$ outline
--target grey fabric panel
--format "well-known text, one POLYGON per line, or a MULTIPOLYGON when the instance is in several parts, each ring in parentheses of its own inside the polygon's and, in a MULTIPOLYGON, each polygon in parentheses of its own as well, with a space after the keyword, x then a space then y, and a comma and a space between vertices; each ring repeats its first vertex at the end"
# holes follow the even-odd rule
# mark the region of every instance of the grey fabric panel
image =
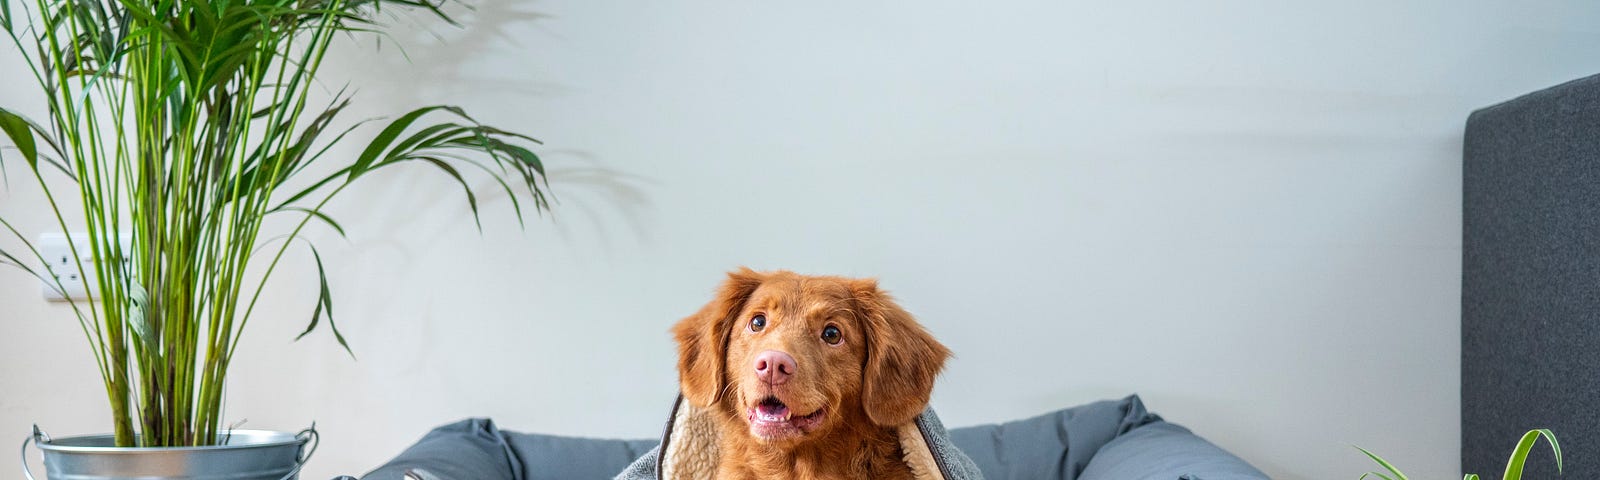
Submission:
MULTIPOLYGON (((1474 112, 1467 121, 1463 159, 1464 201, 1462 311, 1462 467, 1466 472, 1497 475, 1520 435, 1531 428, 1551 428, 1562 441, 1566 461, 1564 478, 1600 478, 1600 402, 1595 395, 1600 387, 1600 305, 1600 75, 1570 82, 1474 112)), ((1529 478, 1555 478, 1554 459, 1543 444, 1530 456, 1526 471, 1529 478)))
POLYGON ((946 475, 946 480, 984 480, 985 476, 975 463, 957 447, 953 443, 951 438, 932 408, 928 408, 914 420, 921 430, 934 458, 946 475))
POLYGON ((954 444, 977 464, 987 479, 994 480, 1032 480, 1043 479, 1076 480, 1098 450, 1118 435, 1145 424, 1160 421, 1160 417, 1146 411, 1138 396, 1130 396, 1120 400, 1098 402, 1062 410, 1031 418, 994 425, 958 428, 950 432, 954 444))
POLYGON ((488 419, 470 419, 436 428, 388 464, 364 476, 362 480, 399 480, 408 469, 419 470, 427 480, 605 480, 657 444, 656 440, 613 440, 502 432, 488 419))
POLYGON ((1097 452, 1081 476, 1081 480, 1268 480, 1267 476, 1247 463, 1180 426, 1165 422, 1156 422, 1133 429, 1108 443, 1097 452))
POLYGON ((655 480, 659 453, 659 446, 652 449, 627 466, 627 467, 614 477, 614 480, 655 480))
POLYGON ((536 434, 506 433, 505 437, 521 458, 525 473, 524 480, 606 480, 657 445, 657 440, 622 440, 581 438, 536 434))
POLYGON ((519 480, 523 478, 522 465, 515 452, 490 420, 479 418, 466 420, 436 428, 388 463, 362 477, 363 480, 401 480, 408 469, 424 469, 429 480, 519 480))

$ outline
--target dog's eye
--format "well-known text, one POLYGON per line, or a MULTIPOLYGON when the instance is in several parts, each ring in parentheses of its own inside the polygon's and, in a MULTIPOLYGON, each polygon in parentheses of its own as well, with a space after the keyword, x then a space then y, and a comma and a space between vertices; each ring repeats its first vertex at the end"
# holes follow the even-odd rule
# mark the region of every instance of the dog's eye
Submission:
POLYGON ((838 345, 842 339, 842 335, 837 326, 829 325, 823 329, 821 336, 823 341, 831 345, 838 345))
POLYGON ((753 317, 750 322, 750 327, 752 331, 758 332, 763 330, 766 325, 766 319, 764 315, 758 314, 753 317))

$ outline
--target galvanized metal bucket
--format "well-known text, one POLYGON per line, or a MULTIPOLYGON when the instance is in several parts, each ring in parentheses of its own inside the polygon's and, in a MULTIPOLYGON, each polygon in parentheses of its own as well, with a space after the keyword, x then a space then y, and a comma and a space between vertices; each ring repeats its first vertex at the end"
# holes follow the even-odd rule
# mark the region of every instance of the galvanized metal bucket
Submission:
POLYGON ((30 480, 36 480, 27 466, 27 448, 31 442, 42 452, 46 480, 180 479, 189 480, 295 480, 304 464, 315 451, 319 438, 314 425, 296 434, 255 430, 234 430, 226 434, 222 445, 194 447, 116 447, 113 435, 92 435, 52 439, 35 426, 34 431, 24 442, 22 448, 24 474, 30 480))

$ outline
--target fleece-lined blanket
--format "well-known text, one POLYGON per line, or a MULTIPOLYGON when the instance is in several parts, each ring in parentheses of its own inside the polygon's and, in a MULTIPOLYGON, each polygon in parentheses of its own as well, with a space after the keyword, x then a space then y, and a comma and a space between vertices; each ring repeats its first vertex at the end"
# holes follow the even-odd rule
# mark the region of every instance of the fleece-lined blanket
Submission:
MULTIPOLYGON (((706 411, 688 404, 680 397, 667 423, 661 444, 638 459, 615 478, 619 480, 700 480, 714 477, 718 465, 717 430, 706 411)), ((977 466, 950 441, 948 434, 931 408, 925 410, 912 422, 897 428, 906 463, 913 472, 916 480, 979 480, 983 478, 977 466)))

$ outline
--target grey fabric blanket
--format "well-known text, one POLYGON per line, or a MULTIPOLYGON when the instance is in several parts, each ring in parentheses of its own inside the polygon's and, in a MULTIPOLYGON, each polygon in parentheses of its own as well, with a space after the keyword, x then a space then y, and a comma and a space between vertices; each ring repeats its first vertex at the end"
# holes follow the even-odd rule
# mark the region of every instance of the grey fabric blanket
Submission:
MULTIPOLYGON (((672 414, 669 418, 661 444, 637 460, 617 476, 615 480, 690 480, 712 478, 717 467, 715 429, 705 411, 691 406, 680 396, 672 414)), ((931 408, 925 410, 911 424, 900 427, 901 445, 916 480, 983 480, 983 475, 977 466, 952 443, 945 429, 931 408)))

